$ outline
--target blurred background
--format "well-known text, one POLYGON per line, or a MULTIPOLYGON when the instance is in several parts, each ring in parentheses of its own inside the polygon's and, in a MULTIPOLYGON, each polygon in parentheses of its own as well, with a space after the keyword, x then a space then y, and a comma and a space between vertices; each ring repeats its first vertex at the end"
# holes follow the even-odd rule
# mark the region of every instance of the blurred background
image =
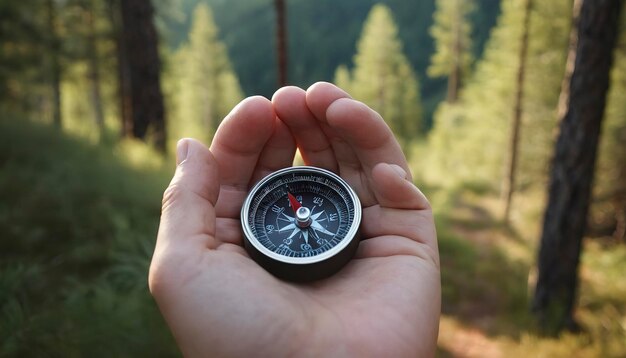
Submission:
POLYGON ((626 16, 621 1, 451 0, 390 1, 350 0, 0 0, 0 356, 73 357, 180 356, 179 352, 147 289, 147 272, 157 230, 161 195, 174 170, 173 150, 178 137, 191 136, 208 143, 222 118, 245 96, 260 94, 268 97, 283 84, 306 87, 319 80, 334 82, 381 113, 404 146, 417 184, 429 197, 436 213, 441 258, 443 302, 438 354, 443 357, 626 357, 626 16))

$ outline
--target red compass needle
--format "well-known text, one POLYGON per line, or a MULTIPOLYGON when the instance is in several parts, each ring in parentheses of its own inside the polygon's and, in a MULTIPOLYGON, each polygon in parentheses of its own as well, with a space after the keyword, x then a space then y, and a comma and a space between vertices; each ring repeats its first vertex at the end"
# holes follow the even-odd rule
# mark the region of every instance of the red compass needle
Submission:
POLYGON ((288 193, 288 198, 290 202, 292 209, 294 213, 301 207, 301 205, 295 197, 289 192, 288 193))

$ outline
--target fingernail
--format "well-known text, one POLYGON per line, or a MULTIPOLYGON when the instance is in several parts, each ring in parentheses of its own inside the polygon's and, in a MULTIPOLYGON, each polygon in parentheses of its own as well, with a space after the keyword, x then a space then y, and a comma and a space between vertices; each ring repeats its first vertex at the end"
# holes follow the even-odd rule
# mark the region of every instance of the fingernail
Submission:
POLYGON ((393 164, 389 164, 389 165, 401 178, 405 179, 407 178, 407 174, 405 170, 401 167, 399 165, 393 164))
POLYGON ((178 165, 186 159, 188 153, 188 149, 189 143, 187 139, 182 139, 177 142, 176 160, 176 164, 178 165))

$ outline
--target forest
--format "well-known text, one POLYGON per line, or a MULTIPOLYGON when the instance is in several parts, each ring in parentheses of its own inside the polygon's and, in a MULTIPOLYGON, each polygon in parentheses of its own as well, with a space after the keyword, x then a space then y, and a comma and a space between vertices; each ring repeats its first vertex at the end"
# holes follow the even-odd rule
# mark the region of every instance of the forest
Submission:
POLYGON ((157 233, 163 193, 174 172, 176 142, 189 136, 209 144, 224 117, 244 98, 258 94, 268 98, 284 84, 305 88, 319 81, 332 82, 378 112, 394 132, 407 157, 415 185, 427 195, 435 215, 441 264, 442 306, 437 355, 443 357, 622 357, 626 355, 626 15, 623 0, 424 0, 420 1, 326 0, 0 0, 0 357, 141 356, 182 356, 148 289, 148 271, 157 233))

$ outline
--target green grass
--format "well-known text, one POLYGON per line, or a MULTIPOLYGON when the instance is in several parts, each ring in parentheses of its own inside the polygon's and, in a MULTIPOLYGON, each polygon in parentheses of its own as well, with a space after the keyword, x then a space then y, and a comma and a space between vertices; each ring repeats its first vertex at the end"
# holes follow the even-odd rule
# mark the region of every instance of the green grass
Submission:
MULTIPOLYGON (((93 357, 179 356, 179 352, 147 289, 147 272, 157 230, 161 196, 171 174, 167 162, 143 144, 130 141, 100 146, 62 134, 49 127, 24 121, 0 119, 0 356, 93 357)), ((512 227, 503 224, 498 216, 497 192, 487 185, 472 183, 450 187, 420 184, 435 208, 442 272, 443 315, 439 352, 441 356, 470 356, 489 357, 494 352, 513 357, 625 357, 626 350, 626 246, 586 240, 580 272, 581 283, 577 317, 584 329, 583 334, 544 339, 535 332, 528 308, 536 249, 541 207, 541 194, 526 193, 518 197, 512 227), (473 341, 479 347, 476 354, 467 353, 473 341)))
POLYGON ((498 216, 497 195, 491 191, 475 191, 475 184, 467 188, 462 186, 447 189, 439 188, 430 193, 436 214, 442 272, 443 319, 440 334, 440 356, 454 356, 458 354, 470 357, 506 356, 511 357, 625 357, 626 351, 626 246, 588 239, 585 242, 580 272, 581 282, 576 317, 583 328, 582 334, 563 334, 557 338, 542 337, 536 329, 534 319, 529 311, 538 234, 538 216, 535 209, 541 206, 539 193, 526 193, 526 198, 519 200, 517 220, 512 227, 503 224, 498 216), (465 346, 471 346, 472 339, 477 341, 481 354, 469 353, 465 346), (486 352, 500 352, 493 355, 486 352))
POLYGON ((121 147, 98 147, 81 140, 67 137, 48 127, 24 121, 1 119, 0 127, 0 356, 101 356, 105 357, 178 355, 177 350, 147 289, 147 271, 158 224, 162 191, 168 180, 167 169, 160 168, 152 161, 150 165, 137 165, 142 155, 148 160, 152 155, 138 145, 126 144, 121 147))

